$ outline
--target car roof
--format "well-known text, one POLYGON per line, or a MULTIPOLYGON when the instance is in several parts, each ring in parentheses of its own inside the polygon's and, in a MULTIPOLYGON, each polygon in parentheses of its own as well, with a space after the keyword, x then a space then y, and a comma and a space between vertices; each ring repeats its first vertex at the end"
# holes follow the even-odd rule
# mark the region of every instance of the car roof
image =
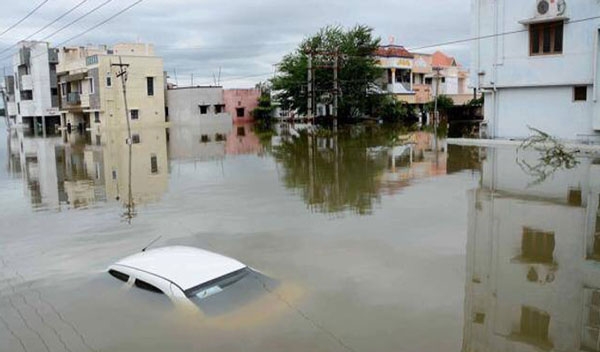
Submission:
POLYGON ((246 267, 247 266, 234 259, 215 253, 197 248, 181 246, 174 246, 160 248, 138 253, 116 262, 113 266, 122 266, 142 271, 160 277, 169 281, 178 286, 184 291, 246 267))

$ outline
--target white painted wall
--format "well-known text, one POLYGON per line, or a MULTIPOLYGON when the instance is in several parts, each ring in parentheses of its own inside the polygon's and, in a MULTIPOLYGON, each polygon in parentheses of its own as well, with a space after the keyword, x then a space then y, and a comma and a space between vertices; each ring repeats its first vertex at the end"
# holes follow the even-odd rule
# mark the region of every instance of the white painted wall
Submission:
MULTIPOLYGON (((33 99, 30 101, 21 101, 20 90, 24 87, 15 88, 15 102, 20 104, 21 113, 17 115, 17 123, 22 123, 22 116, 44 116, 57 115, 58 108, 52 106, 50 79, 50 71, 48 53, 49 45, 45 42, 22 42, 19 48, 26 47, 31 48, 31 56, 29 70, 29 74, 23 77, 23 86, 28 89, 32 89, 33 99)), ((16 83, 19 79, 18 66, 19 61, 19 51, 13 57, 13 72, 16 83)))
MULTIPOLYGON (((472 64, 471 77, 473 86, 489 90, 484 96, 486 104, 485 117, 488 121, 490 135, 501 138, 526 137, 528 124, 570 140, 582 139, 578 134, 596 135, 600 142, 600 131, 593 129, 593 121, 600 119, 600 105, 594 101, 591 88, 594 81, 594 55, 596 35, 600 24, 600 19, 578 22, 580 20, 600 15, 600 2, 568 0, 565 16, 569 18, 564 27, 563 53, 559 55, 529 56, 529 27, 518 22, 535 17, 537 0, 516 1, 508 0, 472 0, 472 33, 474 37, 493 36, 472 43, 472 64), (573 88, 576 84, 589 86, 587 103, 572 104, 573 88), (530 86, 538 89, 522 89, 530 86), (501 35, 510 31, 514 34, 501 35), (492 93, 494 89, 499 93, 492 93)), ((600 123, 595 127, 600 128, 600 123)))
POLYGON ((186 88, 171 89, 167 91, 167 98, 169 114, 169 119, 173 125, 192 125, 197 126, 208 123, 232 123, 232 118, 229 113, 224 112, 220 114, 215 114, 214 106, 220 104, 224 104, 223 91, 222 87, 190 87, 186 88), (209 105, 208 114, 203 114, 200 113, 199 105, 209 105))

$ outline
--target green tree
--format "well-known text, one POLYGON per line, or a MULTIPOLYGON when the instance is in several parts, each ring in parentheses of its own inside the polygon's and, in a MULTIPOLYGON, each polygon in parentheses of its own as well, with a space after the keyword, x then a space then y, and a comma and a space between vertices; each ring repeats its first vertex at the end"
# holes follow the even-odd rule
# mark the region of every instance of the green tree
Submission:
POLYGON ((322 29, 316 34, 304 40, 295 51, 285 56, 279 66, 280 75, 271 80, 273 89, 278 92, 277 98, 282 104, 284 108, 297 109, 302 114, 307 113, 307 74, 309 53, 313 53, 313 66, 315 70, 315 95, 318 99, 324 93, 333 93, 333 83, 332 56, 325 54, 339 53, 339 67, 338 74, 340 93, 339 97, 338 114, 341 118, 352 118, 360 116, 370 111, 379 99, 378 94, 368 94, 376 86, 376 82, 383 74, 383 70, 379 68, 373 54, 379 46, 380 39, 372 36, 373 29, 363 25, 358 25, 348 30, 338 26, 328 26, 322 29))

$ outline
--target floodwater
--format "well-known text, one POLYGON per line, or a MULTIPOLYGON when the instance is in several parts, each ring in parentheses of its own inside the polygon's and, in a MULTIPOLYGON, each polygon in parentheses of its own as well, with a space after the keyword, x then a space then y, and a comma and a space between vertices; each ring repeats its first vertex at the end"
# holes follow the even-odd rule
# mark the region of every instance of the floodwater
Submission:
POLYGON ((496 351, 541 349, 598 351, 600 321, 600 249, 595 236, 600 233, 599 206, 600 161, 589 155, 580 156, 578 165, 567 168, 537 166, 538 154, 514 149, 443 146, 439 153, 431 151, 431 139, 425 134, 402 135, 399 131, 379 126, 357 126, 341 130, 337 135, 321 130, 309 137, 300 126, 277 126, 274 133, 256 130, 251 126, 206 126, 190 128, 151 128, 138 130, 130 151, 122 132, 37 138, 1 128, 0 139, 0 351, 496 351), (240 291, 230 303, 226 291, 208 298, 201 309, 172 303, 166 296, 126 286, 106 273, 108 265, 140 250, 158 237, 153 247, 183 245, 199 247, 231 256, 260 271, 270 282, 240 291))

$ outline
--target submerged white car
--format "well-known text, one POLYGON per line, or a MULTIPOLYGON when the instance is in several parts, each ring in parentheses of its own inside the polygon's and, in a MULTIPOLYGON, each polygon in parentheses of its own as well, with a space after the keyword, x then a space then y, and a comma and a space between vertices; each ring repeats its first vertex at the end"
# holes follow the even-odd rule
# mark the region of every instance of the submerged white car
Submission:
POLYGON ((274 281, 250 268, 237 260, 215 253, 192 247, 175 246, 155 249, 138 253, 120 260, 108 268, 108 273, 114 277, 132 286, 158 293, 163 293, 175 301, 185 300, 193 302, 205 312, 219 314, 215 308, 225 304, 229 305, 250 299, 258 294, 265 294, 267 282, 272 286, 274 281), (208 298, 217 294, 224 297, 212 298, 210 304, 205 304, 208 298))

